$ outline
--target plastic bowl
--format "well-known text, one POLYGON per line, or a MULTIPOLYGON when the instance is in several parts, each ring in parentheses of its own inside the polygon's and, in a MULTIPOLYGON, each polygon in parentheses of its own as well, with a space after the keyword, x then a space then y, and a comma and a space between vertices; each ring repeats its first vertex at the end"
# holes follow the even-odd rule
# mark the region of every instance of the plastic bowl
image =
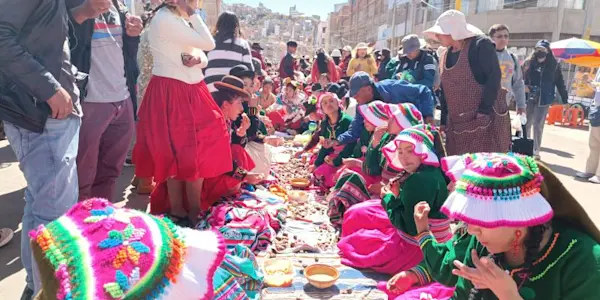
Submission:
POLYGON ((305 268, 304 272, 304 276, 306 277, 310 284, 317 288, 321 289, 325 289, 330 287, 334 285, 339 278, 340 274, 338 270, 330 265, 320 264, 314 264, 305 268))
POLYGON ((310 180, 309 180, 305 178, 294 178, 290 180, 290 184, 294 187, 303 189, 309 187, 311 183, 310 180))

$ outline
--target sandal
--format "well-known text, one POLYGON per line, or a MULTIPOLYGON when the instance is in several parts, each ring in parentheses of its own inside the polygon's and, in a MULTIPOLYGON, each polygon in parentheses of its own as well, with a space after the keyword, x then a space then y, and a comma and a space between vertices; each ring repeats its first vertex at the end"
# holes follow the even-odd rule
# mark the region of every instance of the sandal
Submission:
POLYGON ((182 217, 183 216, 178 216, 171 214, 167 214, 166 216, 176 225, 181 227, 185 227, 192 228, 193 226, 193 224, 190 219, 186 216, 182 217))
POLYGON ((4 246, 5 245, 11 241, 14 235, 14 231, 8 228, 1 228, 0 231, 0 247, 4 246))

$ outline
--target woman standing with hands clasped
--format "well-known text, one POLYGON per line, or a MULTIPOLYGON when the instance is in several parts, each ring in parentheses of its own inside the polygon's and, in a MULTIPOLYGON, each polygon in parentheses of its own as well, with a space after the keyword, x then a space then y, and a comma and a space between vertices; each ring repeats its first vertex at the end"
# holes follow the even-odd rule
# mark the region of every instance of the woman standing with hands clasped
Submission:
POLYGON ((432 282, 442 283, 445 287, 435 284, 413 290, 396 298, 409 300, 411 294, 432 296, 438 299, 473 299, 528 300, 538 299, 551 300, 600 299, 600 233, 585 211, 547 167, 537 164, 533 158, 510 153, 480 153, 449 157, 442 159, 442 167, 457 186, 442 206, 441 211, 450 218, 463 222, 467 230, 457 230, 453 239, 445 243, 438 243, 431 234, 428 224, 429 205, 424 202, 417 203, 414 210, 414 218, 418 233, 417 239, 425 259, 420 265, 406 272, 399 273, 390 280, 387 286, 393 295, 402 293, 413 286, 423 286, 432 282), (453 292, 448 287, 455 287, 453 292))
POLYGON ((154 213, 167 213, 179 225, 193 225, 198 215, 204 178, 216 177, 232 170, 230 140, 227 124, 222 112, 211 96, 205 83, 202 68, 207 66, 207 59, 204 52, 214 49, 215 43, 207 26, 197 13, 197 0, 169 0, 159 6, 150 24, 149 41, 154 59, 153 75, 148 85, 139 113, 138 138, 134 151, 133 158, 136 165, 136 176, 145 178, 152 177, 159 184, 166 181, 169 196, 170 208, 169 212, 150 210, 154 213), (188 207, 183 206, 184 192, 188 202, 188 207))

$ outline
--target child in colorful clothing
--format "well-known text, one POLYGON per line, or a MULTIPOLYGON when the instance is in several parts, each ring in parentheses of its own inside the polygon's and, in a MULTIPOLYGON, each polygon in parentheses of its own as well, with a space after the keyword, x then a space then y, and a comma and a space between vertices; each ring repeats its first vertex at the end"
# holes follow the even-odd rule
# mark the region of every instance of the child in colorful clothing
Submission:
POLYGON ((321 124, 320 136, 322 148, 319 151, 313 167, 315 179, 317 184, 325 188, 330 188, 336 183, 333 179, 334 175, 342 164, 342 160, 351 156, 356 143, 335 147, 334 142, 337 137, 348 129, 353 119, 341 111, 341 102, 334 93, 325 93, 319 98, 318 109, 320 109, 325 117, 321 124))
POLYGON ((227 253, 221 234, 213 231, 202 231, 178 227, 167 218, 152 216, 136 210, 116 207, 105 199, 93 198, 79 203, 58 219, 31 232, 33 254, 39 269, 42 286, 35 300, 66 299, 175 299, 179 300, 190 299, 222 300, 237 299, 256 299, 256 294, 262 285, 263 276, 251 251, 245 247, 240 246, 227 253))
POLYGON ((385 184, 399 172, 391 168, 381 150, 383 146, 395 138, 404 128, 422 124, 422 116, 415 106, 409 103, 397 105, 384 103, 380 101, 375 101, 359 107, 359 113, 365 118, 365 127, 375 128, 369 144, 365 149, 361 147, 361 152, 366 149, 364 161, 353 159, 344 159, 345 170, 336 175, 336 183, 332 192, 328 197, 330 222, 335 225, 341 225, 343 212, 355 204, 380 196, 382 183, 385 184))
POLYGON ((404 130, 393 140, 381 149, 391 168, 398 171, 398 175, 382 188, 382 200, 368 200, 350 207, 345 213, 342 228, 342 236, 338 245, 342 258, 342 263, 356 268, 371 268, 379 272, 393 274, 401 270, 407 270, 417 265, 423 257, 416 238, 417 232, 413 217, 414 206, 425 199, 431 205, 434 218, 431 223, 436 238, 441 242, 451 239, 450 222, 439 210, 448 193, 445 179, 439 165, 438 157, 435 152, 434 139, 434 130, 428 125, 421 124, 404 130))
POLYGON ((414 219, 419 233, 417 237, 424 256, 424 261, 414 269, 400 273, 389 281, 387 286, 394 294, 402 293, 414 285, 422 286, 434 281, 439 283, 411 291, 395 299, 414 299, 410 295, 436 294, 438 299, 542 299, 547 300, 600 299, 600 233, 585 211, 546 167, 537 164, 533 158, 514 154, 479 153, 447 157, 442 162, 443 168, 457 186, 440 209, 449 217, 466 223, 466 230, 458 230, 452 241, 446 243, 436 240, 429 231, 428 224, 429 205, 425 203, 416 204, 414 219), (439 294, 439 290, 448 290, 438 284, 456 288, 445 295, 439 294))

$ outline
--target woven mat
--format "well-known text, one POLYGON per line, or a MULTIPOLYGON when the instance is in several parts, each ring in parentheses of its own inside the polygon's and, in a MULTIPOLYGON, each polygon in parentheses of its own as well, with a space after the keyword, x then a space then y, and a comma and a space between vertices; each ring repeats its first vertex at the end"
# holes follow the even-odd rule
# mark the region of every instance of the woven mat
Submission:
MULTIPOLYGON (((286 300, 315 299, 366 299, 370 300, 387 299, 387 296, 376 288, 377 282, 382 281, 387 281, 391 276, 360 270, 341 265, 339 256, 335 254, 298 253, 296 254, 287 254, 277 255, 276 258, 287 259, 291 260, 294 265, 296 274, 291 287, 283 288, 274 288, 268 287, 263 289, 262 293, 263 299, 286 300), (331 265, 337 268, 340 272, 340 278, 333 287, 326 289, 317 289, 310 285, 302 273, 303 265, 309 265, 317 262, 331 265)), ((267 258, 263 255, 259 255, 258 260, 260 265, 267 258)))

